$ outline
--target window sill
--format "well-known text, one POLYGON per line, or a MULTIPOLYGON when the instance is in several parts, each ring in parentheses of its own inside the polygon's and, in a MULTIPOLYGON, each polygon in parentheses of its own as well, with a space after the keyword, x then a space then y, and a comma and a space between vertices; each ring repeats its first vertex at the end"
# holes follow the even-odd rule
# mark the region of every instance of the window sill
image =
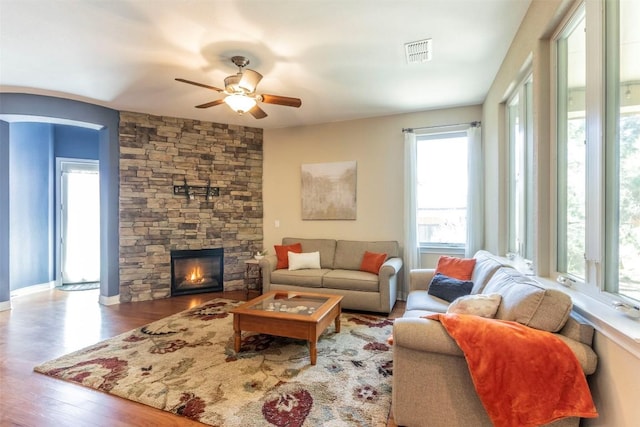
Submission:
POLYGON ((442 245, 437 245, 422 245, 419 249, 420 253, 427 254, 433 254, 458 255, 464 256, 465 250, 464 246, 452 245, 440 244, 442 245))
POLYGON ((640 319, 633 319, 616 310, 613 306, 613 300, 609 304, 574 288, 565 287, 548 278, 534 276, 534 279, 548 287, 559 290, 571 296, 574 304, 574 310, 581 316, 593 325, 595 329, 640 359, 640 319))

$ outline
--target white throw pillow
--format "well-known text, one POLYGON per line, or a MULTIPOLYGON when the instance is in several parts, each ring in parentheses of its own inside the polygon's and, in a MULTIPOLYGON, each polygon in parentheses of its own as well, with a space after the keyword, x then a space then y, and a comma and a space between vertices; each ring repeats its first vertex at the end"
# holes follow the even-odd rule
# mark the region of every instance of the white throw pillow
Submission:
POLYGON ((467 314, 488 318, 493 318, 496 314, 501 301, 501 295, 496 293, 487 295, 485 294, 476 294, 463 296, 456 299, 450 304, 447 310, 447 313, 467 314))
POLYGON ((320 269, 320 256, 319 252, 301 253, 297 253, 289 251, 288 254, 289 270, 310 269, 320 269))

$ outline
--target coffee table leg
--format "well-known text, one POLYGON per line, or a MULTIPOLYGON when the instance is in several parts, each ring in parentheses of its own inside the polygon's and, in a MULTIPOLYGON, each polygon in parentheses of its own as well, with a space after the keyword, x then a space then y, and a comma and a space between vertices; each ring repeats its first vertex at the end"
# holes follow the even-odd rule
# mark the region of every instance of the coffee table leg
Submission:
POLYGON ((316 365, 317 355, 317 341, 313 340, 311 340, 310 342, 309 340, 309 345, 310 357, 311 365, 316 365))
POLYGON ((240 330, 236 330, 235 332, 234 330, 234 350, 237 354, 240 350, 241 346, 241 332, 240 330))
POLYGON ((340 332, 341 325, 340 318, 340 314, 339 312, 337 316, 335 319, 335 332, 338 333, 340 332))

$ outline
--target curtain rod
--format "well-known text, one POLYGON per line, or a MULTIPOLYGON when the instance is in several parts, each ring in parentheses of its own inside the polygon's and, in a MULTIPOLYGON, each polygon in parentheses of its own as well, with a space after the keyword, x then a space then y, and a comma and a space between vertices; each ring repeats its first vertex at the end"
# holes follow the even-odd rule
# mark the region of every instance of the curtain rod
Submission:
POLYGON ((436 128, 457 127, 455 126, 469 125, 472 127, 477 127, 481 126, 481 121, 471 121, 473 122, 465 123, 461 123, 445 125, 440 125, 428 126, 413 128, 404 128, 403 127, 402 132, 412 132, 416 130, 429 129, 436 128))

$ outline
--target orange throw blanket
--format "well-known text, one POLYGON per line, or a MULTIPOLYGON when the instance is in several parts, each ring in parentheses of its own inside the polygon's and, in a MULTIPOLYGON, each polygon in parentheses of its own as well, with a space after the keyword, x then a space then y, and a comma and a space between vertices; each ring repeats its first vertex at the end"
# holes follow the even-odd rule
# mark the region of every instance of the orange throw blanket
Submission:
POLYGON ((538 330, 513 322, 460 314, 436 314, 423 317, 440 321, 464 353, 477 393, 495 427, 519 427, 543 425, 564 417, 573 416, 590 418, 598 416, 583 370, 570 348, 561 340, 548 332, 538 330))

